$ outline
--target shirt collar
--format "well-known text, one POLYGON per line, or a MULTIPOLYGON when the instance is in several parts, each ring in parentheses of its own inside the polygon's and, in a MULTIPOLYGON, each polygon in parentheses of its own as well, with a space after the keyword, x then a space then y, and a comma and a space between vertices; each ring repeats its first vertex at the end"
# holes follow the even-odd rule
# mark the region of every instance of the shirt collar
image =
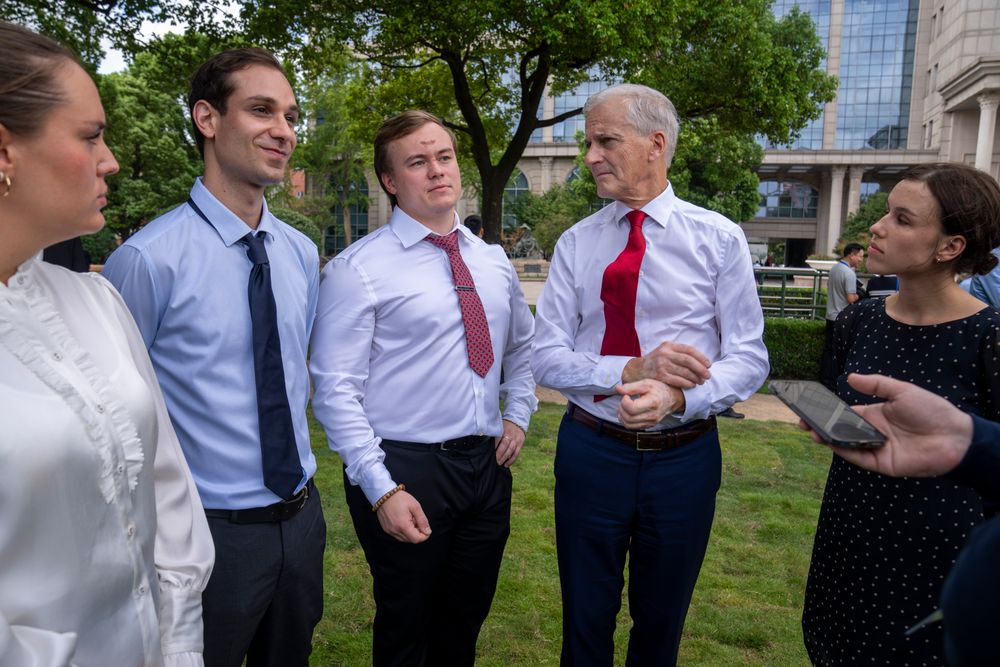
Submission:
MULTIPOLYGON (((422 241, 425 237, 434 232, 424 225, 410 216, 397 205, 393 210, 389 224, 391 229, 400 241, 404 248, 408 248, 422 241)), ((471 233, 459 223, 458 214, 454 213, 454 220, 451 232, 458 228, 460 234, 465 233, 468 239, 471 233)))
MULTIPOLYGON (((666 227, 666 223, 675 205, 676 199, 671 183, 668 182, 666 189, 640 209, 647 214, 647 219, 655 222, 662 227, 666 227)), ((619 224, 632 209, 627 205, 619 201, 616 201, 613 208, 615 222, 619 224)))
POLYGON ((274 239, 275 235, 276 224, 268 209, 267 202, 263 200, 263 206, 261 220, 256 230, 251 230, 247 224, 217 199, 204 185, 200 176, 195 182, 190 192, 190 197, 207 217, 209 222, 219 235, 227 247, 236 243, 250 232, 267 232, 267 239, 274 239))

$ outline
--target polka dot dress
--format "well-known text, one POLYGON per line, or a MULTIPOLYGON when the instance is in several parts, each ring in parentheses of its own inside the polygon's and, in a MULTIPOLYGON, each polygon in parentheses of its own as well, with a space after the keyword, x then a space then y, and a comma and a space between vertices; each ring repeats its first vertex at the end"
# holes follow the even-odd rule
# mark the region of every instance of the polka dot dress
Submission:
MULTIPOLYGON (((884 665, 901 666, 944 665, 941 623, 928 626, 907 638, 905 631, 937 609, 942 584, 972 528, 983 520, 983 503, 976 493, 947 479, 892 478, 864 471, 834 456, 822 502, 806 589, 802 624, 806 648, 814 665, 884 665)), ((883 298, 862 301, 842 313, 835 334, 839 366, 838 394, 852 405, 876 401, 851 389, 845 380, 848 372, 879 373, 911 382, 942 396, 963 409, 995 419, 1000 415, 1000 361, 997 354, 1000 337, 1000 313, 989 307, 972 316, 944 324, 915 327, 897 322, 886 315, 883 298)))

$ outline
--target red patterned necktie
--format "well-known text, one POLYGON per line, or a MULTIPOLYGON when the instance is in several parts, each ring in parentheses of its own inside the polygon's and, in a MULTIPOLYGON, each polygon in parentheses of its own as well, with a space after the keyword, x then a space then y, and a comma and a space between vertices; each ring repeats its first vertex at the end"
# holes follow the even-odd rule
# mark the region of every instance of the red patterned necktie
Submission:
MULTIPOLYGON (((646 246, 646 242, 642 230, 642 225, 646 215, 642 210, 632 210, 626 216, 630 224, 629 236, 625 247, 615 260, 607 266, 603 276, 601 298, 603 303, 606 327, 601 349, 601 355, 629 356, 634 357, 642 356, 635 326, 636 298, 640 269, 646 246)), ((603 400, 607 396, 595 396, 595 402, 603 400)))
POLYGON ((457 230, 445 236, 429 235, 423 239, 447 252, 451 268, 453 280, 458 297, 466 338, 469 365, 479 375, 485 377, 494 362, 491 338, 487 320, 481 300, 477 292, 473 278, 459 251, 457 230))

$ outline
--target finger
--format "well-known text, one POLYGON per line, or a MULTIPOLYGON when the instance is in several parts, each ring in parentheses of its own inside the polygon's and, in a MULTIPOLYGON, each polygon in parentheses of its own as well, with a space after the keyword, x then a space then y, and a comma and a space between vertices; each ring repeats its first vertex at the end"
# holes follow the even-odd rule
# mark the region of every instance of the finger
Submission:
POLYGON ((689 356, 700 365, 705 367, 706 369, 711 366, 711 361, 702 353, 696 348, 686 344, 678 343, 667 343, 673 351, 689 356))
POLYGON ((668 372, 658 379, 666 384, 684 389, 690 389, 703 383, 705 381, 700 378, 692 375, 684 376, 679 375, 668 372))
POLYGON ((422 539, 420 541, 427 538, 431 533, 429 522, 418 501, 411 510, 411 514, 413 521, 413 525, 418 532, 422 535, 422 539))
POLYGON ((502 464, 506 467, 511 467, 518 459, 523 447, 523 442, 512 447, 510 452, 507 458, 502 464))
POLYGON ((707 380, 710 376, 707 364, 689 355, 677 355, 669 359, 668 371, 695 381, 702 381, 707 380))
POLYGON ((866 375, 852 373, 848 375, 848 383, 858 391, 867 395, 874 395, 889 400, 893 400, 906 385, 899 381, 878 374, 866 375))

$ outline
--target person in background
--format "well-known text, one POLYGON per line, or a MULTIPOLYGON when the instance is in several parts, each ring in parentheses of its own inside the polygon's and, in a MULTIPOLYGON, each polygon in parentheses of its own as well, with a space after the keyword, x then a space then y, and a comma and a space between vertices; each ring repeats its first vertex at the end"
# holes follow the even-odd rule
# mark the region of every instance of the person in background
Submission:
MULTIPOLYGON (((988 273, 998 262, 990 250, 1000 243, 1000 186, 986 173, 961 164, 924 164, 908 170, 889 195, 887 214, 871 227, 868 267, 877 273, 898 275, 900 292, 882 299, 866 299, 843 310, 836 323, 834 337, 837 394, 850 405, 864 405, 875 400, 847 383, 848 373, 880 373, 925 388, 965 411, 993 420, 1000 418, 1000 313, 964 292, 954 280, 958 273, 988 273)), ((939 625, 907 635, 906 631, 933 611, 946 575, 973 528, 984 520, 984 500, 974 491, 950 479, 891 478, 859 468, 840 457, 833 457, 823 496, 805 593, 802 623, 805 646, 814 665, 905 664, 943 664, 945 652, 939 625)))
MULTIPOLYGON (((968 279, 968 291, 979 300, 996 308, 1000 309, 1000 265, 985 275, 975 275, 968 279)), ((996 257, 1000 258, 1000 248, 996 248, 993 252, 996 257)))
POLYGON ((268 666, 278 667, 307 666, 312 648, 312 633, 323 609, 323 560, 326 526, 313 478, 317 464, 310 447, 306 409, 310 390, 306 361, 318 290, 318 249, 310 239, 268 212, 264 189, 282 181, 296 141, 299 106, 281 64, 266 50, 242 47, 211 56, 192 76, 189 103, 195 140, 204 158, 204 175, 195 181, 187 202, 147 224, 110 255, 103 273, 121 292, 139 326, 206 509, 217 553, 216 568, 204 594, 206 663, 211 667, 268 666))
POLYGON ((876 275, 869 279, 866 289, 868 296, 874 298, 886 297, 899 291, 899 281, 897 276, 893 275, 876 275))
MULTIPOLYGON (((888 437, 883 447, 870 450, 830 446, 837 455, 859 467, 881 475, 918 478, 944 476, 974 489, 985 498, 994 502, 1000 501, 1000 424, 963 412, 946 400, 912 384, 878 375, 850 374, 847 382, 858 392, 887 400, 853 408, 888 437)), ((952 667, 991 667, 1000 663, 1000 645, 995 640, 996 621, 1000 616, 1000 571, 996 566, 996 557, 1000 550, 1000 517, 994 517, 974 531, 962 549, 943 586, 939 610, 922 622, 941 620, 946 661, 952 667)), ((809 431, 808 425, 800 421, 800 427, 809 431)), ((822 442, 817 434, 812 433, 813 439, 822 442)))
POLYGON ((90 270, 91 259, 83 245, 80 237, 74 237, 47 247, 43 252, 43 261, 64 267, 76 272, 86 273, 90 270))
POLYGON ((824 345, 820 366, 820 381, 829 389, 834 390, 835 368, 833 341, 834 324, 840 312, 849 305, 859 300, 858 282, 855 271, 864 259, 864 248, 858 243, 849 243, 845 246, 842 258, 832 267, 829 273, 827 286, 826 323, 824 345))
POLYGON ((484 230, 482 219, 479 215, 469 215, 464 219, 463 224, 468 228, 471 233, 480 238, 483 238, 484 230))
POLYGON ((103 228, 108 176, 119 168, 104 140, 105 114, 93 81, 70 52, 52 40, 0 20, 0 241, 0 645, 0 665, 195 667, 202 665, 202 594, 212 569, 213 545, 197 491, 183 457, 140 334, 117 292, 98 274, 81 275, 37 259, 43 248, 103 228))
POLYGON ((627 665, 675 665, 685 617, 707 546, 721 477, 721 454, 715 415, 753 393, 767 376, 769 366, 749 246, 740 227, 722 216, 678 199, 667 176, 678 137, 678 118, 670 100, 647 86, 623 84, 593 95, 585 104, 585 162, 595 179, 599 196, 616 201, 568 229, 557 243, 550 272, 538 304, 532 366, 539 384, 560 390, 570 402, 559 431, 554 470, 556 543, 563 602, 563 665, 612 665, 614 657, 614 631, 628 561, 630 630, 627 665))

